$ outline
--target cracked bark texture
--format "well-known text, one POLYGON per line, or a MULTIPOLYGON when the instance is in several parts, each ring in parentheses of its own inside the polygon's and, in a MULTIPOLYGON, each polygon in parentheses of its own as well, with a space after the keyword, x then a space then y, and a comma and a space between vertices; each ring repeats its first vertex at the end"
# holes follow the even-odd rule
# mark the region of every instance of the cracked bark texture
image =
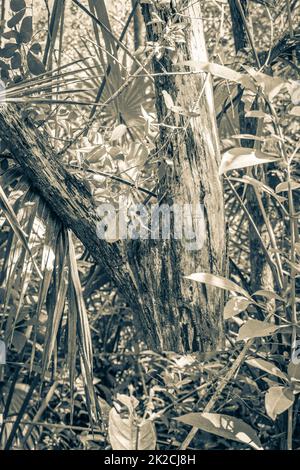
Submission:
MULTIPOLYGON (((172 169, 159 183, 160 204, 203 204, 206 224, 206 238, 202 250, 187 250, 180 240, 135 240, 110 244, 98 238, 96 232, 97 217, 94 203, 84 183, 66 170, 45 137, 28 122, 23 121, 16 107, 8 106, 0 111, 0 129, 2 138, 32 184, 66 226, 70 227, 96 260, 105 270, 133 310, 137 328, 143 335, 149 348, 156 350, 171 350, 183 353, 194 351, 204 352, 216 350, 223 342, 223 290, 191 282, 183 277, 194 272, 207 272, 224 275, 226 268, 226 248, 222 186, 218 174, 219 152, 212 89, 209 77, 205 78, 204 74, 189 75, 165 75, 157 77, 155 83, 158 120, 168 125, 184 127, 185 131, 173 132, 170 127, 161 126, 158 146, 161 162, 170 160, 172 169), (198 99, 199 116, 191 118, 182 116, 178 117, 166 109, 162 93, 163 89, 171 95, 175 104, 187 109, 198 99)), ((172 3, 158 12, 164 21, 172 17, 174 21, 184 25, 186 43, 177 47, 180 61, 190 60, 196 62, 207 60, 199 2, 182 2, 177 2, 177 8, 184 5, 184 16, 177 16, 172 3)), ((161 58, 153 61, 154 72, 173 71, 175 57, 172 52, 165 50, 161 58)), ((148 25, 148 39, 155 41, 162 38, 148 25)), ((149 5, 143 6, 144 17, 149 20, 149 5)), ((198 220, 193 220, 195 229, 198 220)))

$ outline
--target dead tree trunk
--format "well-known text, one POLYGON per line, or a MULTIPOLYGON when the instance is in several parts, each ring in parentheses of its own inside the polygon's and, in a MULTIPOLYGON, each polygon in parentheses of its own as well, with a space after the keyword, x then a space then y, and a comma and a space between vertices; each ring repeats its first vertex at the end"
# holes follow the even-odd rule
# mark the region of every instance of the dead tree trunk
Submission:
MULTIPOLYGON (((157 23, 152 23, 152 7, 144 6, 143 12, 147 26, 148 40, 154 42, 162 40, 161 34, 167 21, 174 27, 174 31, 183 30, 185 34, 185 44, 175 44, 176 54, 168 48, 164 49, 161 56, 153 60, 153 71, 157 74, 155 82, 158 121, 163 124, 160 128, 160 135, 158 149, 162 164, 169 168, 159 186, 160 204, 189 204, 194 207, 201 202, 204 206, 206 229, 206 238, 204 246, 201 250, 186 250, 181 242, 174 239, 162 243, 151 242, 143 245, 134 259, 134 275, 140 286, 148 286, 148 295, 144 296, 143 308, 147 310, 144 315, 154 318, 162 341, 170 349, 176 349, 180 351, 204 351, 216 349, 220 345, 223 335, 222 320, 223 296, 221 292, 203 285, 193 285, 184 279, 184 275, 201 271, 224 275, 225 265, 225 236, 222 186, 218 174, 219 151, 212 90, 210 79, 201 75, 172 75, 176 69, 176 64, 184 61, 199 62, 208 61, 199 2, 178 1, 174 9, 173 2, 155 11, 162 20, 161 32, 157 23), (200 114, 193 118, 175 114, 167 108, 162 92, 166 92, 171 96, 175 106, 179 106, 186 110, 195 110, 200 114), (181 9, 185 15, 179 15, 181 9), (182 129, 174 131, 176 127, 182 129)), ((167 45, 172 42, 172 27, 165 40, 167 45)))
MULTIPOLYGON (((144 33, 145 27, 142 14, 140 5, 138 5, 134 15, 134 46, 136 50, 140 47, 143 46, 145 38, 144 37, 144 33)), ((134 9, 135 3, 136 5, 136 0, 132 0, 132 6, 134 9)))
MULTIPOLYGON (((181 240, 135 240, 110 244, 98 238, 96 231, 97 217, 93 201, 83 182, 69 173, 58 159, 45 138, 31 124, 21 119, 16 109, 10 106, 0 111, 0 128, 1 136, 16 160, 20 164, 28 178, 55 213, 78 237, 93 256, 103 267, 133 310, 137 324, 137 329, 141 331, 149 347, 156 350, 171 350, 179 352, 216 350, 221 343, 223 334, 222 323, 223 297, 220 290, 192 283, 183 277, 194 272, 208 272, 221 275, 225 273, 225 253, 224 214, 222 188, 218 175, 219 152, 211 83, 199 74, 175 75, 163 74, 156 79, 157 114, 159 122, 181 128, 174 133, 171 127, 161 126, 158 148, 162 162, 170 159, 172 171, 165 176, 159 187, 160 203, 198 205, 200 201, 204 207, 206 227, 206 238, 202 250, 187 250, 181 240), (171 95, 175 104, 187 109, 197 103, 197 117, 178 116, 169 112, 162 97, 163 89, 171 95)), ((185 43, 179 46, 180 61, 202 61, 207 59, 199 4, 192 1, 188 7, 185 1, 184 16, 178 16, 170 5, 159 12, 163 21, 171 17, 176 25, 184 26, 185 43)), ((173 72, 174 56, 166 48, 161 58, 154 60, 154 72, 173 72)), ((148 25, 148 37, 154 41, 159 38, 148 25)), ((144 10, 145 17, 150 14, 147 6, 144 10)))

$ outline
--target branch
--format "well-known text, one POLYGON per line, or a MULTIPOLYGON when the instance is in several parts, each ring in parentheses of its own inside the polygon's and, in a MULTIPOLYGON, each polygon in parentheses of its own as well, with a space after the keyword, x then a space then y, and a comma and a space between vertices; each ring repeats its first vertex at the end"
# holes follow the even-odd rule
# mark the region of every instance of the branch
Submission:
MULTIPOLYGON (((0 110, 0 129, 1 137, 10 152, 21 167, 24 173, 37 191, 46 201, 53 212, 65 225, 71 229, 91 254, 96 262, 103 266, 107 274, 136 314, 136 320, 140 322, 138 315, 138 293, 127 266, 127 260, 122 253, 120 243, 109 243, 98 238, 96 231, 98 218, 94 201, 85 183, 67 170, 58 158, 44 135, 27 119, 22 119, 20 109, 15 105, 7 105, 0 110)), ((154 333, 150 331, 148 335, 149 345, 153 346, 158 344, 154 333)))

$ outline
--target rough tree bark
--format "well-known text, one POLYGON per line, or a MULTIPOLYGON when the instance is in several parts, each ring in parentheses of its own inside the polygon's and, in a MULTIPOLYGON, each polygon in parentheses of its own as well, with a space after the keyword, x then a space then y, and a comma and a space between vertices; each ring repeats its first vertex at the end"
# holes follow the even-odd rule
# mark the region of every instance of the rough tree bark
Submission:
MULTIPOLYGON (((10 105, 0 111, 0 128, 1 136, 14 157, 37 190, 60 219, 73 230, 97 262, 101 263, 134 312, 138 330, 142 332, 149 347, 158 350, 171 350, 179 352, 197 351, 205 352, 217 349, 222 344, 223 332, 222 324, 223 296, 221 290, 190 282, 183 276, 199 271, 223 275, 225 271, 225 251, 224 214, 222 188, 218 173, 219 152, 212 91, 210 80, 200 75, 164 75, 156 78, 156 91, 158 120, 170 126, 177 125, 186 129, 175 133, 168 127, 161 126, 159 148, 161 160, 171 159, 173 171, 159 184, 160 203, 177 204, 189 203, 194 206, 201 202, 204 206, 207 233, 204 247, 200 250, 186 250, 180 240, 135 240, 110 244, 98 238, 96 232, 97 217, 94 203, 84 183, 65 169, 45 137, 28 121, 22 120, 17 109, 10 105), (162 97, 163 89, 172 95, 175 104, 187 108, 193 105, 198 98, 199 116, 191 118, 180 116, 178 123, 176 116, 167 110, 162 97)), ((199 2, 186 2, 177 2, 179 8, 184 5, 184 15, 178 16, 172 6, 165 6, 159 13, 163 21, 172 18, 176 23, 184 26, 185 44, 178 47, 180 60, 207 61, 199 2)), ((174 54, 165 49, 162 58, 153 62, 154 72, 173 71, 174 54)), ((148 26, 148 37, 154 41, 162 39, 148 26)), ((145 17, 149 17, 149 7, 144 8, 145 17)))
MULTIPOLYGON (((173 2, 154 11, 162 19, 162 26, 152 23, 151 11, 152 7, 144 5, 143 12, 147 26, 147 39, 154 42, 161 41, 164 25, 172 19, 172 23, 175 27, 182 28, 185 34, 185 44, 180 45, 176 44, 176 54, 168 49, 164 49, 161 56, 153 61, 153 69, 157 75, 155 80, 158 121, 167 125, 160 127, 160 137, 158 148, 161 159, 170 169, 159 185, 160 203, 175 204, 189 203, 193 206, 203 202, 206 221, 206 241, 202 250, 189 251, 183 248, 181 242, 173 239, 168 242, 158 244, 154 242, 144 246, 136 260, 135 274, 140 280, 142 285, 147 285, 152 295, 145 300, 145 306, 161 326, 160 334, 171 347, 180 345, 180 350, 196 350, 205 351, 217 348, 221 343, 223 336, 222 320, 223 296, 221 291, 202 285, 192 285, 184 279, 184 274, 203 271, 223 275, 225 271, 226 248, 222 186, 218 174, 219 151, 211 82, 209 78, 202 75, 168 75, 163 72, 174 72, 177 63, 188 61, 196 63, 208 61, 201 12, 200 2, 188 1, 177 1, 175 7, 173 2), (174 104, 186 109, 198 108, 199 116, 194 118, 178 116, 167 109, 163 94, 164 90, 172 97, 174 104), (185 131, 173 132, 172 126, 182 127, 185 131), (154 266, 154 270, 149 270, 149 265, 154 266), (161 274, 157 280, 157 273, 161 274)), ((172 31, 169 31, 165 41, 171 41, 172 31)))
MULTIPOLYGON (((134 17, 134 45, 136 50, 140 47, 144 45, 145 39, 145 35, 144 33, 145 27, 142 14, 140 5, 138 5, 134 17)), ((132 0, 132 7, 134 7, 136 3, 136 0, 132 0)))

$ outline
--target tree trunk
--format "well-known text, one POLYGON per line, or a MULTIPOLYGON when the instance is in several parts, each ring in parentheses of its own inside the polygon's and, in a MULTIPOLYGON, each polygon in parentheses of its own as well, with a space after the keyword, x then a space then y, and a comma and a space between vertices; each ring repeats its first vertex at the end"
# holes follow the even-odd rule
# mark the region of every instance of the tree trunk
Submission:
MULTIPOLYGON (((145 29, 145 27, 142 14, 140 5, 138 5, 134 15, 134 46, 136 50, 140 47, 144 45, 145 39, 144 35, 145 29)), ((136 0, 132 0, 132 7, 134 7, 136 3, 136 0)))
MULTIPOLYGON (((204 207, 206 231, 206 240, 202 249, 190 250, 185 249, 182 242, 174 239, 160 243, 151 242, 144 245, 135 258, 135 278, 139 280, 139 286, 147 285, 150 295, 144 297, 143 308, 147 310, 145 316, 154 316, 162 342, 170 349, 182 351, 209 351, 219 347, 223 338, 223 296, 222 291, 202 285, 191 284, 183 276, 196 272, 208 272, 223 276, 226 268, 226 249, 222 185, 218 175, 219 151, 211 79, 202 75, 168 75, 176 70, 176 64, 184 61, 201 62, 208 62, 201 13, 200 2, 176 1, 176 10, 172 7, 173 1, 154 12, 162 19, 162 28, 172 18, 173 29, 182 27, 185 34, 185 44, 176 45, 176 54, 167 48, 162 52, 162 56, 153 61, 153 71, 157 74, 155 82, 158 121, 165 124, 160 127, 160 136, 158 147, 161 163, 168 169, 159 187, 159 204, 189 204, 194 207, 201 202, 204 207), (197 109, 199 115, 193 118, 175 114, 166 107, 163 92, 167 92, 171 96, 175 106, 179 106, 186 110, 197 109), (184 10, 184 15, 177 15, 177 11, 184 10), (174 131, 173 127, 180 127, 184 130, 174 131)), ((151 23, 151 7, 143 6, 143 12, 147 26, 148 41, 161 42, 162 38, 158 26, 151 23)), ((171 30, 165 41, 172 41, 171 30)))
MULTIPOLYGON (((224 214, 222 188, 218 173, 219 152, 211 83, 201 75, 163 75, 156 79, 157 112, 159 121, 171 126, 186 128, 174 133, 171 128, 160 126, 160 141, 158 147, 162 162, 170 159, 172 170, 159 183, 160 204, 191 204, 194 208, 203 203, 206 226, 206 238, 202 249, 187 250, 183 242, 173 237, 169 240, 135 240, 111 243, 99 239, 96 232, 98 219, 94 202, 84 183, 66 170, 43 135, 33 127, 31 123, 22 119, 16 109, 10 106, 0 111, 0 132, 8 148, 38 192, 43 196, 56 215, 75 233, 92 255, 103 267, 133 310, 138 330, 142 332, 149 347, 155 350, 171 350, 183 353, 190 351, 206 352, 217 349, 222 344, 223 334, 222 321, 223 299, 222 290, 193 283, 183 277, 194 272, 208 272, 224 276, 226 247, 224 229, 224 214), (162 95, 163 89, 172 95, 175 105, 185 108, 192 107, 196 99, 199 113, 196 117, 177 116, 167 110, 162 95)), ((200 7, 192 1, 185 9, 185 16, 175 16, 175 24, 184 24, 186 42, 178 48, 181 61, 190 60, 196 62, 207 60, 200 7)), ((153 64, 155 72, 173 71, 174 55, 165 49, 162 57, 153 64)), ((160 13, 163 20, 176 13, 172 7, 165 7, 160 13)), ((153 41, 159 38, 148 25, 148 35, 153 41)), ((145 17, 150 14, 147 6, 144 10, 145 17)), ((200 224, 193 218, 194 229, 200 224)))

